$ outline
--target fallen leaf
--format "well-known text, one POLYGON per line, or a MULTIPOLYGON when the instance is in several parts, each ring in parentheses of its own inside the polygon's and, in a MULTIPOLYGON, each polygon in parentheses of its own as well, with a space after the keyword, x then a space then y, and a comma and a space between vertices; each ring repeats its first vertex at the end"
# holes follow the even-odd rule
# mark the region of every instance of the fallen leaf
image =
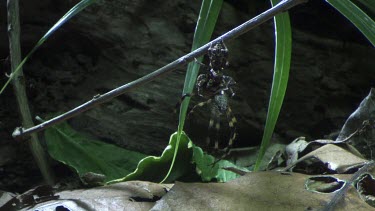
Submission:
MULTIPOLYGON (((53 200, 39 204, 33 207, 33 210, 43 211, 56 210, 63 208, 76 211, 85 211, 90 210, 94 211, 109 210, 125 210, 130 211, 135 210, 137 211, 148 210, 154 206, 155 202, 163 196, 172 185, 169 185, 138 181, 133 181, 129 182, 126 182, 89 189, 82 189, 78 190, 58 192, 55 194, 59 196, 59 200, 53 200)), ((30 210, 28 208, 24 208, 22 211, 30 210)))
POLYGON ((302 157, 294 163, 284 169, 284 171, 290 171, 303 173, 310 174, 337 173, 345 173, 353 169, 355 169, 361 166, 368 161, 357 156, 342 148, 332 144, 327 144, 309 153, 302 157))
POLYGON ((352 136, 347 142, 357 149, 365 158, 369 159, 373 159, 372 153, 375 149, 375 139, 373 138, 375 135, 374 120, 375 122, 375 90, 373 87, 370 92, 366 98, 361 102, 359 106, 349 117, 346 121, 337 138, 336 141, 342 141, 348 138, 354 133, 362 128, 364 123, 367 121, 369 122, 370 126, 356 135, 352 136))
MULTIPOLYGON (((270 172, 255 172, 249 173, 242 177, 226 183, 183 183, 177 182, 175 185, 151 210, 155 211, 162 210, 259 210, 276 210, 280 211, 285 210, 318 210, 324 207, 330 200, 334 193, 319 193, 305 189, 305 183, 312 176, 296 173, 270 172)), ((346 210, 367 211, 373 209, 359 197, 355 188, 351 186, 343 202, 338 205, 337 210, 346 210)), ((350 178, 350 175, 337 175, 338 180, 344 180, 350 178)))

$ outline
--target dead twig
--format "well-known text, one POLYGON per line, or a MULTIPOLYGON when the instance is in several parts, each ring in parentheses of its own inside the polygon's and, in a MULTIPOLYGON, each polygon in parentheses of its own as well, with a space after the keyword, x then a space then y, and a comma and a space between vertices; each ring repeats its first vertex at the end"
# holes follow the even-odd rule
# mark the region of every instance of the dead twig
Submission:
POLYGON ((106 102, 122 94, 147 83, 190 62, 206 53, 209 47, 213 43, 215 43, 221 40, 226 41, 233 39, 241 35, 258 26, 277 15, 288 10, 293 7, 308 1, 309 0, 283 0, 278 4, 248 21, 233 29, 221 36, 190 53, 149 74, 129 83, 112 90, 104 94, 95 96, 89 101, 65 113, 33 127, 26 129, 20 127, 16 128, 12 135, 14 138, 18 138, 29 135, 33 133, 41 131, 53 125, 57 124, 73 117, 90 109, 106 102))

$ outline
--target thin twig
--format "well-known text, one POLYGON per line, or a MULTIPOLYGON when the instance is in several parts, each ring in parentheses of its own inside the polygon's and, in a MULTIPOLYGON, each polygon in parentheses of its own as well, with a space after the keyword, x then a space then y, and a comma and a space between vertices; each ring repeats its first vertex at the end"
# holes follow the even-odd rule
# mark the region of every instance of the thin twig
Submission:
POLYGON ((122 94, 147 83, 190 62, 206 53, 210 45, 220 40, 227 41, 235 38, 245 33, 272 18, 278 14, 288 10, 297 5, 307 2, 309 0, 282 0, 280 3, 266 11, 217 38, 203 46, 188 54, 151 73, 136 80, 112 90, 104 94, 95 96, 89 101, 63 114, 49 120, 36 126, 27 129, 21 128, 23 127, 16 128, 12 135, 14 138, 18 138, 46 129, 46 128, 64 121, 78 115, 79 114, 90 109, 108 101, 122 94))
POLYGON ((363 121, 361 128, 356 129, 356 130, 344 139, 339 141, 339 143, 344 143, 353 138, 353 137, 362 133, 365 132, 370 125, 370 121, 368 120, 364 120, 366 121, 363 121))

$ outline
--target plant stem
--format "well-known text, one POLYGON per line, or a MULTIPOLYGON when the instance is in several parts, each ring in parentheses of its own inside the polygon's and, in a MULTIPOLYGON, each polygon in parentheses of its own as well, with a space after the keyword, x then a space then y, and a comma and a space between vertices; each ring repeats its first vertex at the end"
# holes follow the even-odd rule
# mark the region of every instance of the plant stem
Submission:
MULTIPOLYGON (((15 70, 19 64, 21 59, 20 36, 19 8, 19 0, 7 0, 8 16, 8 28, 9 44, 12 75, 15 70)), ((28 101, 26 93, 25 83, 25 79, 21 69, 17 74, 12 82, 22 120, 23 125, 26 127, 33 127, 34 125, 32 119, 31 113, 28 105, 28 101)), ((36 134, 32 134, 29 142, 29 146, 33 156, 45 180, 49 185, 53 185, 53 177, 47 162, 45 154, 36 134)))
POLYGON ((89 101, 63 114, 46 121, 36 126, 27 129, 21 128, 23 127, 16 128, 12 135, 15 138, 19 138, 37 132, 41 131, 51 126, 62 122, 101 104, 106 102, 122 94, 147 83, 190 62, 206 53, 210 45, 220 40, 227 41, 235 38, 260 25, 278 14, 288 10, 293 7, 308 1, 309 0, 284 0, 275 6, 242 24, 201 47, 157 70, 149 74, 129 83, 112 90, 104 94, 95 96, 89 101))

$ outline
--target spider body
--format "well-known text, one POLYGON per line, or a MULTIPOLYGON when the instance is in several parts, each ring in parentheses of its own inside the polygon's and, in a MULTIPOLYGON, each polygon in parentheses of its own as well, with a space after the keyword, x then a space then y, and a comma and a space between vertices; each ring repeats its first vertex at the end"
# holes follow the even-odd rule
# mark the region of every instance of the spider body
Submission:
MULTIPOLYGON (((232 111, 229 105, 229 98, 235 95, 233 88, 236 83, 232 77, 223 74, 223 72, 228 65, 229 64, 227 60, 228 56, 228 50, 223 41, 219 41, 212 45, 208 48, 209 66, 206 71, 198 76, 196 85, 197 89, 197 94, 201 97, 207 99, 206 101, 199 103, 193 107, 189 113, 189 116, 196 108, 208 105, 210 105, 210 109, 211 115, 208 127, 209 135, 207 136, 206 143, 208 148, 211 144, 211 138, 214 137, 214 151, 224 151, 224 153, 220 159, 226 157, 229 153, 229 149, 231 148, 236 137, 235 126, 237 121, 235 117, 233 116, 232 111), (221 121, 225 115, 231 133, 227 145, 224 149, 219 149, 221 121)), ((207 66, 202 64, 200 65, 207 66)))

